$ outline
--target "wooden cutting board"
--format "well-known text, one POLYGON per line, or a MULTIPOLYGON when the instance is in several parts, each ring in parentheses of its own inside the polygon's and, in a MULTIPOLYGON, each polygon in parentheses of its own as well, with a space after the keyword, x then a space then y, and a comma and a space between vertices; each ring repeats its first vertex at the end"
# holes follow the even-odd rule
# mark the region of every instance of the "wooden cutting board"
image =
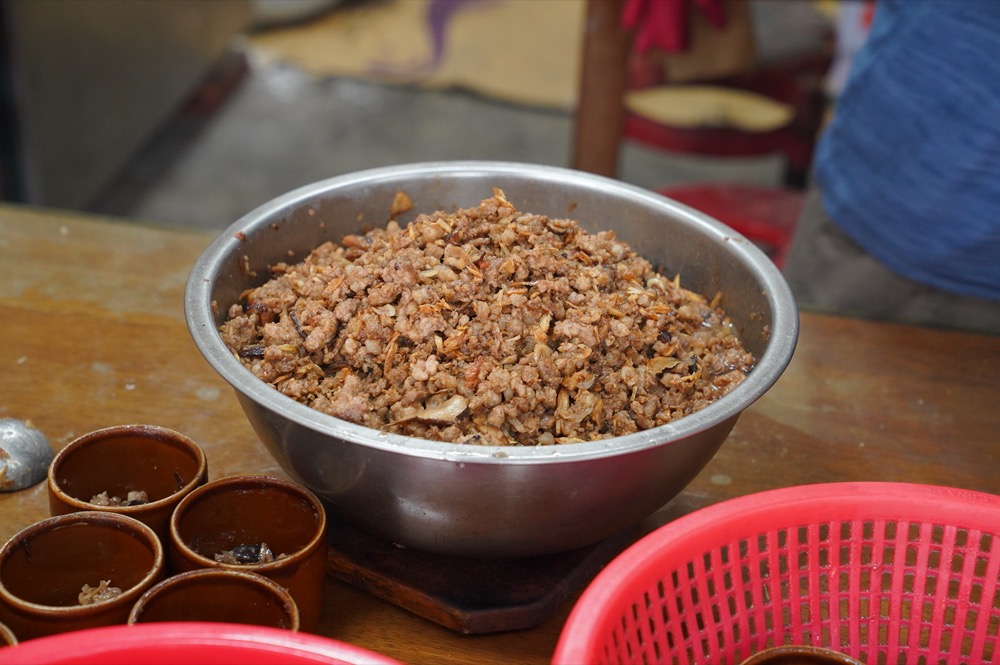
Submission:
POLYGON ((635 539, 636 534, 627 532, 593 545, 563 553, 522 559, 477 559, 441 555, 397 546, 363 531, 328 514, 330 546, 329 574, 429 620, 463 634, 483 634, 533 628, 545 622, 569 599, 584 589, 601 568, 635 539))

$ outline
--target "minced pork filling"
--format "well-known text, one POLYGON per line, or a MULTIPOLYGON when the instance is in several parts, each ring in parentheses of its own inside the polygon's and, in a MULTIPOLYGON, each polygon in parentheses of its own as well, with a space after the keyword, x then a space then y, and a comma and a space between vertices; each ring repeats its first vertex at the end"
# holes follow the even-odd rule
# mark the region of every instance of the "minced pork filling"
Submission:
POLYGON ((274 264, 270 281, 245 293, 220 329, 225 343, 252 373, 282 393, 324 413, 379 430, 445 442, 498 445, 560 444, 614 437, 658 426, 692 413, 725 395, 749 374, 755 359, 742 347, 718 302, 680 287, 679 278, 667 279, 608 231, 589 233, 572 220, 520 212, 496 189, 492 197, 469 209, 423 214, 404 227, 391 220, 386 227, 321 245, 299 264, 274 264))

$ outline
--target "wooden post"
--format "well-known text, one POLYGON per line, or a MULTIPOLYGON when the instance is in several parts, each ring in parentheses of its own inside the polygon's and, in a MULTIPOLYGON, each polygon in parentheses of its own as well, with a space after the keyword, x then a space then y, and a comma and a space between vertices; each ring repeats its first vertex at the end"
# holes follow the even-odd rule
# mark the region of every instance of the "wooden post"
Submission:
POLYGON ((617 175, 619 147, 623 135, 624 109, 624 97, 627 81, 626 73, 630 39, 621 22, 624 0, 587 0, 579 94, 575 118, 572 168, 612 177, 617 175))

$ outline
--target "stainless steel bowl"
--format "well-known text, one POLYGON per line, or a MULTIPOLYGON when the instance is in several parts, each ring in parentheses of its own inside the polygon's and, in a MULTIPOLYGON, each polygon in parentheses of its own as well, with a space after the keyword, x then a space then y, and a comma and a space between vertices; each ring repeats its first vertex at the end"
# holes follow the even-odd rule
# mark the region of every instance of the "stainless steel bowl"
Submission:
POLYGON ((795 302, 780 272, 758 248, 734 231, 703 214, 651 192, 610 179, 560 168, 505 162, 446 162, 394 166, 332 178, 295 190, 264 205, 237 221, 210 245, 196 263, 188 280, 185 302, 187 322, 196 345, 215 370, 231 384, 255 431, 285 471, 327 501, 331 511, 365 530, 405 546, 454 555, 512 557, 558 552, 596 542, 636 524, 678 494, 716 453, 741 413, 775 383, 791 358, 797 338, 798 320, 795 302), (414 213, 473 206, 491 195, 493 186, 501 188, 512 203, 522 211, 576 219, 590 231, 609 229, 669 275, 679 274, 685 287, 711 296, 718 292, 739 336, 759 360, 748 378, 728 395, 699 412, 655 429, 602 441, 533 447, 489 447, 444 443, 387 434, 326 415, 286 397, 253 376, 224 345, 217 328, 243 291, 266 281, 270 264, 301 259, 317 245, 386 221, 394 195, 402 189, 414 200, 414 213))

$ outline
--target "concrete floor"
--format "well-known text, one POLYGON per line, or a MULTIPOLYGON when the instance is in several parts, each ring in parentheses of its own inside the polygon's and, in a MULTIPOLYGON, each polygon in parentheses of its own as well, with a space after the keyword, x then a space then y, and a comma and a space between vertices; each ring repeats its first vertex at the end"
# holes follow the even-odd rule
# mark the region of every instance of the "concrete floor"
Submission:
MULTIPOLYGON (((464 159, 503 160, 569 166, 573 125, 572 113, 512 105, 457 90, 434 91, 341 79, 318 79, 292 66, 261 62, 248 52, 249 73, 218 109, 208 116, 181 116, 163 130, 94 206, 95 212, 159 223, 222 230, 253 208, 287 191, 321 179, 366 168, 419 161, 464 159)), ((693 181, 779 182, 783 164, 779 156, 737 160, 673 155, 627 142, 621 151, 619 179, 648 188, 693 181)))

